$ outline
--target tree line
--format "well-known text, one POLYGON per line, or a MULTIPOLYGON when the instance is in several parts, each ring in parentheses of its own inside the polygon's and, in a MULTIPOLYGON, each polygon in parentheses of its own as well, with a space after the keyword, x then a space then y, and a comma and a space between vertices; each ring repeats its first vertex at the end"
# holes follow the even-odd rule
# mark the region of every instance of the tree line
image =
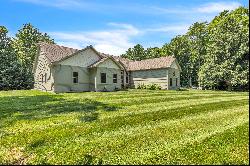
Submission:
POLYGON ((120 56, 133 60, 140 60, 164 56, 173 55, 178 61, 182 69, 181 76, 181 86, 197 86, 208 89, 249 90, 249 13, 249 9, 244 7, 240 7, 232 11, 223 11, 210 22, 196 22, 190 26, 187 33, 183 35, 179 35, 173 38, 170 42, 165 44, 161 47, 148 48, 144 49, 139 43, 132 48, 129 48, 126 53, 120 56))
MULTIPOLYGON (((249 9, 244 7, 240 7, 232 11, 223 11, 210 22, 197 22, 190 26, 187 33, 183 35, 179 35, 173 38, 170 42, 165 44, 161 47, 157 47, 143 48, 139 43, 132 48, 129 48, 126 53, 120 56, 133 60, 140 60, 159 57, 163 56, 172 55, 176 57, 182 69, 181 76, 181 86, 199 86, 208 89, 218 89, 249 90, 249 9)), ((43 41, 43 42, 54 43, 54 41, 47 33, 42 33, 30 23, 24 25, 18 31, 14 37, 9 37, 7 28, 0 25, 0 90, 21 89, 32 89, 34 84, 32 70, 35 57, 37 53, 37 43, 43 41)))

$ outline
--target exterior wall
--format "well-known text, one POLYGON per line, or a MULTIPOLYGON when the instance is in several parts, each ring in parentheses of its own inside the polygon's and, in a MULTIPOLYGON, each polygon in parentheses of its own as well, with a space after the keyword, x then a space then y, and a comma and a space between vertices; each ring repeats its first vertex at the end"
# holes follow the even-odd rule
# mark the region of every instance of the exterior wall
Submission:
POLYGON ((96 83, 97 83, 96 87, 96 91, 102 91, 104 90, 104 86, 108 91, 114 91, 117 87, 117 89, 121 89, 121 71, 120 69, 110 68, 98 67, 96 73, 96 83), (101 83, 101 73, 106 73, 106 83, 101 83), (117 83, 113 83, 113 74, 117 74, 117 83))
POLYGON ((88 49, 82 52, 79 52, 79 53, 59 63, 59 64, 64 65, 77 66, 82 67, 86 67, 98 61, 100 58, 92 49, 88 49))
POLYGON ((90 79, 90 81, 89 88, 90 86, 90 91, 95 91, 96 89, 95 81, 96 82, 97 81, 96 78, 97 68, 93 68, 89 69, 90 78, 89 76, 90 79))
POLYGON ((180 73, 179 69, 169 68, 168 73, 168 85, 169 89, 176 89, 180 87, 180 73), (170 78, 172 78, 172 86, 170 86, 170 78), (177 82, 177 87, 176 84, 176 79, 178 79, 177 82), (175 75, 174 77, 174 73, 175 71, 175 75))
POLYGON ((132 86, 133 87, 137 87, 139 83, 140 84, 153 84, 151 83, 159 84, 162 88, 163 89, 168 89, 168 79, 167 75, 168 71, 167 69, 156 69, 154 70, 148 70, 132 71, 131 74, 130 78, 130 82, 132 86))
POLYGON ((101 64, 97 67, 89 69, 90 68, 77 66, 64 65, 60 65, 60 64, 53 67, 53 70, 55 74, 54 81, 55 79, 54 91, 57 92, 67 92, 71 91, 75 92, 90 91, 102 91, 105 87, 108 91, 112 91, 116 89, 121 89, 121 71, 119 67, 111 60, 107 60, 101 64), (106 79, 107 83, 101 83, 101 80, 100 73, 106 73, 107 78, 106 79), (78 72, 78 83, 73 83, 73 72, 78 72), (117 74, 117 83, 113 83, 113 74, 117 74))
POLYGON ((54 89, 54 74, 49 65, 48 61, 43 52, 43 50, 41 50, 39 55, 38 55, 36 64, 34 72, 34 79, 35 83, 34 85, 34 89, 37 89, 47 91, 53 91, 54 89))
POLYGON ((88 49, 75 55, 61 62, 57 65, 54 67, 55 75, 55 92, 67 92, 72 91, 77 92, 88 91, 93 90, 93 86, 92 83, 93 83, 91 75, 91 69, 86 68, 92 64, 99 60, 100 58, 92 49, 88 49), (78 83, 73 83, 73 72, 78 72, 78 83))
POLYGON ((74 66, 64 65, 57 65, 53 68, 54 70, 55 75, 54 80, 55 82, 54 87, 55 87, 54 91, 57 92, 66 92, 73 91, 77 92, 88 91, 90 90, 89 82, 90 83, 89 73, 89 69, 85 67, 74 66), (73 72, 78 72, 78 83, 73 83, 73 72))

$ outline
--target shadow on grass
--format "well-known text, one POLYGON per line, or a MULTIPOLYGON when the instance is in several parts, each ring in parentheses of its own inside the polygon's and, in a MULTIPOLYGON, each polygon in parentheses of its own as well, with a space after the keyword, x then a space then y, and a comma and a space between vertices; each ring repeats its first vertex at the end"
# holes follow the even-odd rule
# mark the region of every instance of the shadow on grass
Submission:
POLYGON ((12 96, 0 97, 0 121, 3 121, 3 124, 0 123, 0 128, 7 125, 11 125, 11 123, 19 120, 34 120, 48 118, 54 115, 75 112, 81 113, 79 119, 80 121, 85 122, 91 122, 97 120, 99 115, 98 112, 99 110, 110 111, 118 111, 119 107, 101 102, 89 99, 71 99, 67 100, 61 95, 38 95, 36 96, 12 96))

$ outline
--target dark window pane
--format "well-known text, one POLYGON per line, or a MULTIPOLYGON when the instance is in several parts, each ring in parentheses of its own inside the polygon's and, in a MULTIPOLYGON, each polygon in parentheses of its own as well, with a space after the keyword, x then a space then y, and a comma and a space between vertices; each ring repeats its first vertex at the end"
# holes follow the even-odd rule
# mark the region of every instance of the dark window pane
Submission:
POLYGON ((170 78, 170 86, 172 86, 172 78, 170 78))
POLYGON ((117 74, 113 74, 113 83, 117 83, 117 74))
POLYGON ((101 83, 106 83, 106 73, 101 73, 101 83))
POLYGON ((78 77, 78 72, 73 72, 73 77, 78 77))
POLYGON ((78 83, 78 72, 73 72, 73 83, 78 83))

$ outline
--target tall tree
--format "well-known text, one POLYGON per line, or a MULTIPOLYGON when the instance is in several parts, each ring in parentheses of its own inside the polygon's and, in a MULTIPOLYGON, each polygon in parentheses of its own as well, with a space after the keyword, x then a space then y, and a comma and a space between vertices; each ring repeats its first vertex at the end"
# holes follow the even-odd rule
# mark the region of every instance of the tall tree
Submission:
POLYGON ((0 70, 0 90, 20 89, 23 89, 30 88, 29 85, 31 80, 28 79, 27 71, 23 68, 18 60, 14 50, 12 47, 11 42, 11 38, 7 36, 8 30, 4 26, 0 26, 0 63, 1 61, 0 70))
POLYGON ((206 54, 206 49, 208 36, 207 29, 207 22, 201 22, 203 23, 196 22, 189 28, 187 33, 190 43, 191 56, 190 57, 190 63, 192 70, 192 83, 196 85, 196 86, 199 85, 200 87, 200 82, 198 78, 198 73, 200 69, 204 62, 204 58, 206 54))
POLYGON ((229 91, 233 87, 243 87, 248 88, 249 82, 249 18, 249 8, 240 7, 232 12, 224 11, 211 22, 208 27, 209 37, 207 48, 207 52, 204 65, 202 67, 199 76, 201 80, 203 86, 210 88, 217 88, 222 83, 227 84, 229 91))
POLYGON ((145 53, 145 59, 158 58, 159 57, 166 56, 167 55, 165 51, 166 50, 161 49, 163 48, 153 47, 154 48, 150 47, 146 49, 144 55, 145 53))
POLYGON ((135 45, 133 48, 129 48, 128 51, 127 50, 125 54, 121 55, 121 57, 130 59, 131 60, 140 60, 138 61, 145 59, 146 59, 145 54, 145 52, 143 46, 139 44, 135 45))
POLYGON ((17 53, 18 57, 24 66, 25 66, 31 71, 35 57, 37 53, 37 43, 39 42, 43 42, 54 43, 54 40, 49 37, 46 33, 41 33, 39 30, 29 23, 28 24, 24 24, 24 26, 20 29, 16 35, 16 37, 13 42, 13 46, 15 50, 17 53))
POLYGON ((181 84, 181 86, 188 86, 191 84, 190 80, 192 79, 193 75, 192 70, 193 72, 192 66, 190 60, 191 51, 190 48, 190 42, 187 35, 180 36, 180 35, 174 38, 173 38, 169 44, 165 44, 163 47, 168 53, 168 55, 172 55, 175 56, 179 63, 182 69, 180 82, 181 84))

